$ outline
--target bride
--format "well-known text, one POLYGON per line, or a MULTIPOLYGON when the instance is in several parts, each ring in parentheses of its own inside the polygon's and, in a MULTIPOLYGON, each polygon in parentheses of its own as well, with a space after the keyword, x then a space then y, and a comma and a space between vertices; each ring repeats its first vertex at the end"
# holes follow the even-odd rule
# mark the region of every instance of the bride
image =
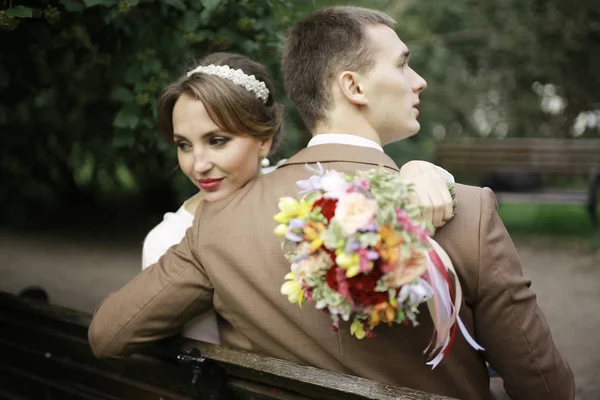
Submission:
MULTIPOLYGON (((160 96, 158 104, 158 120, 160 132, 164 139, 176 145, 180 169, 199 190, 197 194, 186 200, 176 212, 166 213, 162 221, 148 233, 143 243, 142 270, 154 264, 170 247, 179 243, 183 238, 187 229, 192 226, 195 211, 200 201, 214 201, 223 198, 262 174, 272 171, 275 167, 270 167, 267 157, 277 149, 282 135, 283 106, 275 101, 274 85, 265 67, 242 55, 230 53, 213 53, 202 60, 198 67, 188 72, 169 85, 160 96)), ((452 204, 446 184, 454 182, 452 176, 432 164, 421 161, 411 161, 402 167, 400 173, 407 182, 417 183, 415 200, 421 204, 436 227, 441 226, 443 218, 439 214, 441 208, 451 208, 452 204)), ((209 311, 192 320, 184 327, 183 336, 197 340, 219 344, 217 317, 214 311, 209 311)))

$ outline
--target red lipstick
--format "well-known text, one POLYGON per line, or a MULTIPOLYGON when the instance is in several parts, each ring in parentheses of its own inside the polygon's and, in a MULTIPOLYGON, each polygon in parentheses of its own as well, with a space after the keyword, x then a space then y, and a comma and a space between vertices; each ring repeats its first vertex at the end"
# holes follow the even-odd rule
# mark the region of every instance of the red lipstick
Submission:
POLYGON ((207 179, 199 179, 198 182, 200 189, 205 190, 209 190, 216 189, 220 184, 223 180, 225 178, 211 179, 207 179))

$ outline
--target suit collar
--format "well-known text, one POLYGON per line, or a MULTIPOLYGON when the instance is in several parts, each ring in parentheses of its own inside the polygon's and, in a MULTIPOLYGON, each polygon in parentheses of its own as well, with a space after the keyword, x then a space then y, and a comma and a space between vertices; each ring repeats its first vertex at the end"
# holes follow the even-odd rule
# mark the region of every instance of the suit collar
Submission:
POLYGON ((376 149, 367 147, 339 144, 324 144, 308 147, 303 149, 277 168, 283 168, 289 165, 300 165, 316 163, 344 162, 371 165, 374 167, 379 166, 383 166, 399 172, 399 169, 393 160, 384 153, 376 149))

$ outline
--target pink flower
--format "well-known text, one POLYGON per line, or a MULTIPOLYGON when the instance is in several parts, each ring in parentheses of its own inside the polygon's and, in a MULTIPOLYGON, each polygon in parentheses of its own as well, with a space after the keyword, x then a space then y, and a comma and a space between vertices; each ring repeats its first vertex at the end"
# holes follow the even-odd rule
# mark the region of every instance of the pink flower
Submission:
POLYGON ((344 235, 347 236, 354 234, 359 229, 371 223, 374 218, 377 205, 376 201, 372 199, 368 199, 361 193, 354 192, 346 194, 339 199, 335 213, 335 217, 340 224, 344 235))
POLYGON ((396 218, 398 222, 402 227, 404 231, 409 232, 412 230, 412 223, 406 211, 407 210, 396 208, 396 218))
POLYGON ((426 243, 428 242, 428 237, 431 235, 429 231, 425 228, 419 225, 415 224, 412 227, 412 232, 421 242, 426 243))
POLYGON ((359 192, 362 190, 369 190, 370 186, 370 182, 366 179, 362 179, 356 178, 351 182, 351 186, 348 188, 348 192, 353 192, 357 191, 359 192))
POLYGON ((369 272, 373 267, 373 265, 370 260, 369 255, 369 250, 365 249, 360 249, 359 251, 358 249, 360 271, 364 273, 365 272, 369 272))
POLYGON ((403 230, 416 236, 418 240, 422 242, 427 243, 427 238, 431 235, 429 231, 421 225, 413 223, 413 222, 404 209, 400 209, 396 208, 396 218, 398 222, 401 226, 403 230))

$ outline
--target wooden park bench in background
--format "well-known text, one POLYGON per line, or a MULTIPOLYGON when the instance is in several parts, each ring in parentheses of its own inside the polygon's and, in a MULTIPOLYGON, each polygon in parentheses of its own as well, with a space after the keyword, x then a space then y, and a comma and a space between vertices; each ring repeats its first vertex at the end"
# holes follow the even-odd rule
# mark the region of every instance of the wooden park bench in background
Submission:
POLYGON ((460 141, 443 141, 438 143, 435 149, 434 162, 454 174, 467 174, 480 176, 479 186, 488 186, 493 189, 499 202, 528 203, 579 204, 585 205, 589 214, 592 228, 597 227, 597 192, 600 173, 600 140, 592 139, 506 139, 502 140, 482 139, 460 141), (560 189, 547 184, 547 178, 586 179, 587 189, 560 189))
POLYGON ((162 343, 141 354, 118 360, 97 360, 92 354, 87 341, 87 331, 91 315, 26 299, 0 292, 0 399, 20 400, 31 399, 90 400, 143 399, 168 400, 199 399, 298 400, 320 399, 327 400, 362 399, 451 400, 446 397, 393 386, 347 375, 330 372, 211 344, 191 341, 173 340, 162 343))

